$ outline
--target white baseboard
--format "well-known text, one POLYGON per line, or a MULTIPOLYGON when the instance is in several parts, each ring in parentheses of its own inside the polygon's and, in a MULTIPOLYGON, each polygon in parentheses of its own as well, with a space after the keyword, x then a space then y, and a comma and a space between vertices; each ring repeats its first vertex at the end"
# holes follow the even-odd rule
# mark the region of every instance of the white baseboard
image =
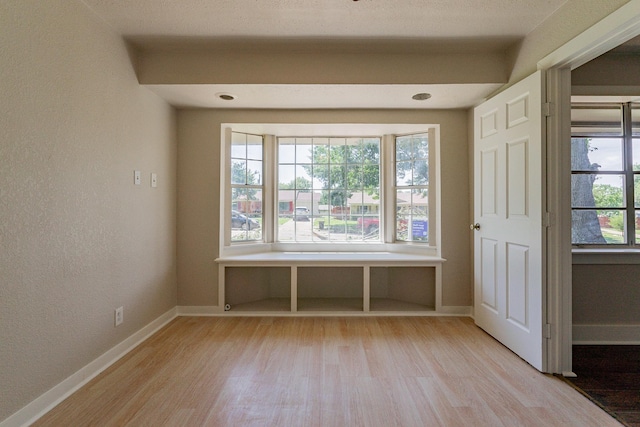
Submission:
POLYGON ((93 361, 58 384, 0 423, 0 427, 15 427, 28 426, 40 418, 69 396, 136 347, 142 342, 172 320, 177 317, 176 307, 168 311, 93 361))
POLYGON ((602 345, 606 344, 611 345, 640 345, 640 325, 584 325, 574 324, 572 329, 574 345, 602 345))
POLYGON ((441 306, 439 311, 435 315, 440 315, 461 316, 472 317, 473 306, 441 306))
POLYGON ((439 311, 417 312, 358 312, 324 312, 320 311, 314 312, 299 312, 293 313, 285 311, 283 312, 267 312, 263 311, 257 312, 248 312, 236 311, 228 313, 224 311, 223 307, 217 306, 177 306, 177 316, 237 316, 249 317, 262 316, 293 317, 310 317, 325 316, 325 317, 346 316, 352 317, 363 316, 463 316, 470 317, 472 312, 472 306, 442 306, 439 311))
POLYGON ((224 313, 223 307, 217 306, 177 306, 177 316, 216 316, 224 313))

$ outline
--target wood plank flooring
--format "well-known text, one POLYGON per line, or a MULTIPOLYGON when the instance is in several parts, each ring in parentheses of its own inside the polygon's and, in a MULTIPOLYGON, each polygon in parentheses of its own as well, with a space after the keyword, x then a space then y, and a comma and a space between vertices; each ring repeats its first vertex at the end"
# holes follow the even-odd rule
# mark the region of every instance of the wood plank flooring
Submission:
POLYGON ((237 317, 233 318, 179 317, 36 422, 35 426, 353 426, 582 426, 621 426, 618 422, 560 379, 539 373, 474 325, 470 318, 438 317, 364 317, 327 318, 317 317, 237 317))

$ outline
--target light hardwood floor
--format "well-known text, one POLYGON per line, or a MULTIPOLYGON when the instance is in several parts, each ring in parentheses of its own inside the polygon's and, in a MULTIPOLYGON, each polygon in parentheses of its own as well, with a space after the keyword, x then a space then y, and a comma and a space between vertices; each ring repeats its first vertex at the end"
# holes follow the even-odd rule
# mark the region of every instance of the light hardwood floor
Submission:
POLYGON ((47 414, 34 425, 39 426, 318 426, 326 427, 369 426, 621 426, 616 421, 560 379, 539 373, 481 330, 468 318, 438 317, 355 317, 342 318, 296 317, 266 318, 245 317, 229 318, 179 317, 47 414))

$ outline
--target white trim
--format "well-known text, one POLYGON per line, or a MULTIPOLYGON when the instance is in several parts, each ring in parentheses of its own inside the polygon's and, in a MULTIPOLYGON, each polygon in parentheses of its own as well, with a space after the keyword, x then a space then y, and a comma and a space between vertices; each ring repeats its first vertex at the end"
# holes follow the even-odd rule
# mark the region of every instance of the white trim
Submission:
POLYGON ((441 306, 434 315, 449 316, 454 316, 473 317, 473 306, 441 306))
POLYGON ((553 373, 570 372, 572 368, 571 330, 572 322, 572 306, 571 229, 571 220, 570 201, 566 197, 571 191, 570 175, 566 171, 570 169, 570 145, 562 142, 570 140, 570 70, 566 68, 555 68, 547 71, 546 90, 546 101, 556 106, 547 120, 546 163, 546 173, 547 211, 549 219, 546 233, 547 243, 546 268, 547 280, 546 323, 553 326, 553 332, 547 343, 547 371, 553 373))
POLYGON ((219 306, 177 306, 178 316, 196 316, 219 317, 471 317, 472 306, 441 306, 441 311, 371 311, 367 312, 363 311, 354 312, 350 311, 340 312, 325 311, 285 312, 262 311, 250 312, 225 312, 223 308, 219 306))
POLYGON ((627 41, 640 33, 640 0, 632 0, 604 18, 600 21, 554 51, 538 62, 538 69, 543 70, 552 68, 569 66, 574 69, 627 41))
MULTIPOLYGON (((554 131, 557 137, 561 136, 562 129, 567 127, 565 111, 568 107, 564 98, 570 84, 557 76, 557 69, 569 68, 574 69, 580 66, 639 34, 640 34, 640 0, 632 0, 557 49, 538 62, 538 70, 547 70, 552 73, 556 73, 554 83, 547 88, 547 99, 557 103, 555 116, 564 121, 557 124, 554 131)), ((556 366, 549 366, 549 371, 571 373, 571 355, 572 335, 581 329, 572 328, 571 312, 572 308, 571 292, 572 288, 571 281, 565 278, 570 277, 571 266, 569 260, 553 258, 553 254, 547 261, 551 264, 555 264, 552 280, 560 280, 551 283, 547 303, 547 322, 555 326, 558 336, 550 340, 547 353, 552 357, 551 361, 556 366)), ((566 212, 562 209, 556 217, 558 230, 549 230, 554 240, 568 232, 565 217, 566 212)), ((570 196, 566 189, 554 201, 566 201, 570 196)), ((565 251, 561 248, 555 256, 560 257, 565 251)), ((567 243, 563 241, 563 247, 567 243)))
POLYGON ((176 306, 178 316, 212 316, 219 315, 224 313, 224 307, 220 305, 216 306, 176 306))
POLYGON ((174 307, 97 358, 52 388, 0 423, 0 427, 9 427, 28 426, 36 421, 72 394, 131 351, 153 334, 177 317, 177 311, 174 307))
POLYGON ((640 345, 640 324, 622 325, 579 325, 573 324, 573 345, 585 344, 594 345, 640 345))
POLYGON ((605 265, 627 265, 640 264, 640 250, 636 249, 573 249, 572 254, 572 264, 605 265))

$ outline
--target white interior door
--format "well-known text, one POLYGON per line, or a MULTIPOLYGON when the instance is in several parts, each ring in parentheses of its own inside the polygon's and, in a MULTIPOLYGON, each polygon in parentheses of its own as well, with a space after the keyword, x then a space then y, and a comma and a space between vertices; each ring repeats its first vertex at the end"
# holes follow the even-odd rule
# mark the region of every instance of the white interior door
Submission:
POLYGON ((541 372, 546 369, 543 333, 543 295, 545 291, 543 268, 544 232, 542 220, 544 190, 542 97, 544 84, 544 73, 537 72, 477 107, 474 112, 474 275, 474 312, 476 324, 509 348, 541 372))

